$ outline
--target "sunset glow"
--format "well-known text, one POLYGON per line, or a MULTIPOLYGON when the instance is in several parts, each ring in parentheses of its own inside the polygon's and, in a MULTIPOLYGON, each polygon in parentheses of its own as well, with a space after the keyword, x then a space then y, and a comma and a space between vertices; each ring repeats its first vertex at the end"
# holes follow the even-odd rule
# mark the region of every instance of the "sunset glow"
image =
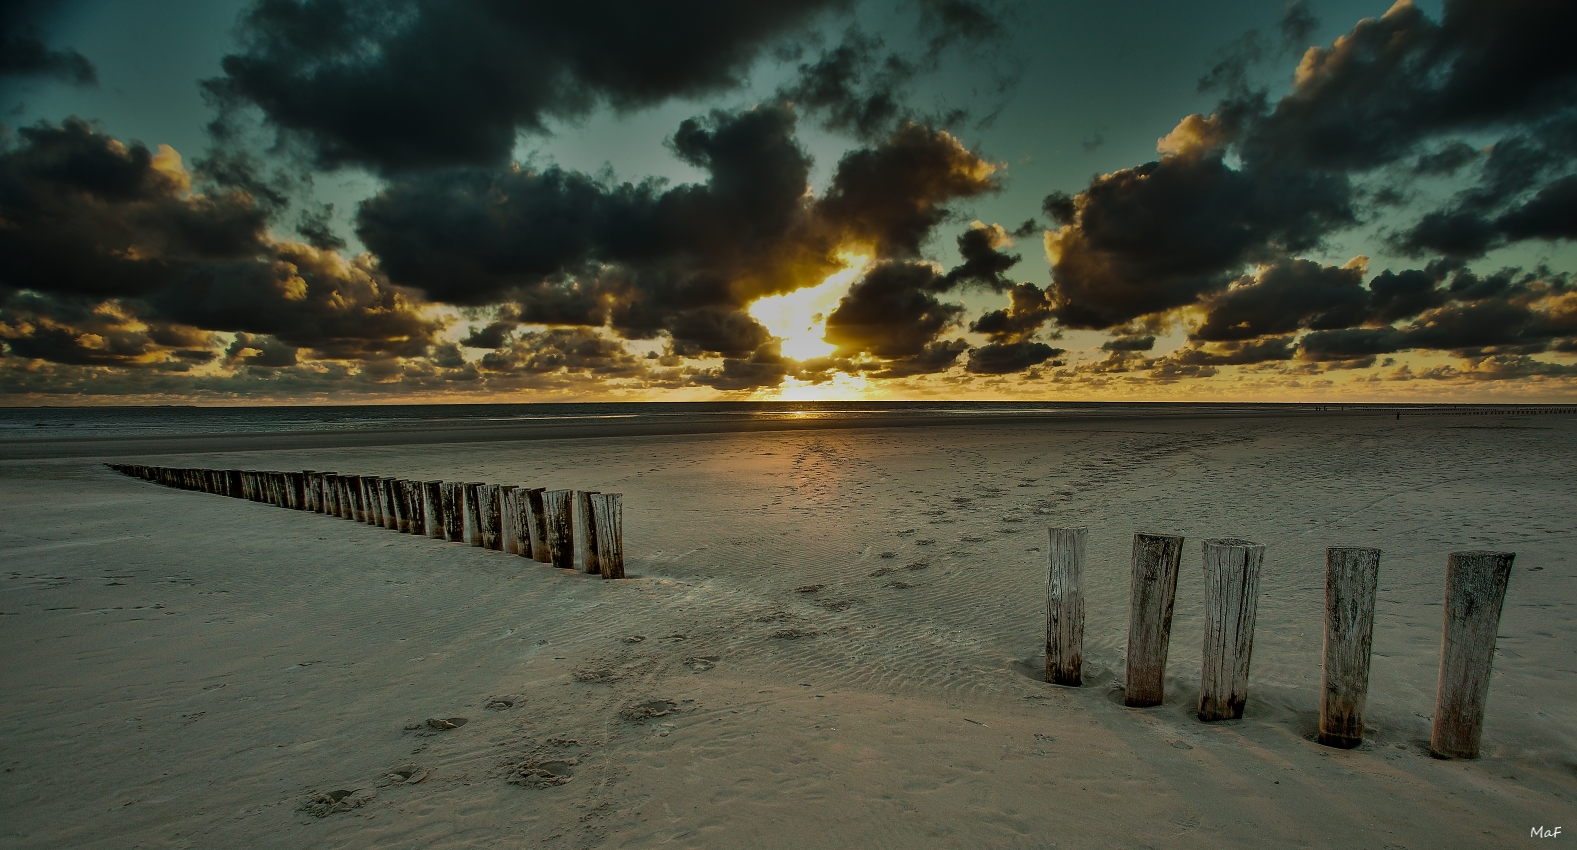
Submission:
POLYGON ((781 295, 764 297, 749 305, 747 312, 781 341, 781 351, 784 356, 802 360, 828 356, 836 349, 824 340, 826 316, 837 307, 839 301, 872 262, 869 256, 844 254, 838 258, 846 263, 845 268, 829 276, 820 284, 781 295))

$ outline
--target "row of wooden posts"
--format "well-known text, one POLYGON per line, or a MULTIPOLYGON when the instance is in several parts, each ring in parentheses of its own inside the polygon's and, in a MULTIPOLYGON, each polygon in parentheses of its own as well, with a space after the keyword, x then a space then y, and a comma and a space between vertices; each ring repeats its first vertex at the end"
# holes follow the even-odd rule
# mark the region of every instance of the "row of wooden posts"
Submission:
MULTIPOLYGON (((1498 624, 1515 554, 1468 550, 1449 554, 1442 648, 1430 752, 1442 758, 1476 758, 1478 754, 1498 624)), ((1329 746, 1349 749, 1362 743, 1380 549, 1340 547, 1327 549, 1326 606, 1318 741, 1329 746)), ((1245 704, 1264 545, 1238 539, 1204 540, 1205 616, 1198 717, 1206 722, 1242 718, 1245 704)), ((1156 706, 1164 700, 1164 677, 1183 537, 1140 533, 1134 535, 1124 703, 1131 707, 1156 706)), ((1082 585, 1086 527, 1050 528, 1046 647, 1046 680, 1058 684, 1080 686, 1084 619, 1082 585)))
POLYGON ((390 477, 349 475, 308 470, 300 472, 175 468, 128 464, 107 464, 118 472, 168 486, 252 500, 292 509, 327 514, 402 532, 497 550, 612 579, 624 578, 622 494, 571 490, 552 490, 483 483, 408 480, 390 477))

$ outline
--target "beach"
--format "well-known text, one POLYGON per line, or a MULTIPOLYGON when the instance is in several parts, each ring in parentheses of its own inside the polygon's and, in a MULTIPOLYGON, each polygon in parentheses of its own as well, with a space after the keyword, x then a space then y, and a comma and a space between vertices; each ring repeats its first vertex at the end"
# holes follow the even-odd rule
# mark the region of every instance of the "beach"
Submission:
POLYGON ((1577 827, 1577 469, 1577 417, 1279 410, 1043 412, 616 424, 489 422, 290 432, 70 435, 0 441, 0 769, 0 847, 1327 847, 1420 848, 1520 846, 1534 827, 1577 827), (505 554, 237 499, 164 488, 114 473, 103 462, 355 473, 622 492, 627 579, 608 582, 505 554), (1449 762, 1428 756, 1448 553, 1469 548, 1517 552, 1499 630, 1481 759, 1449 762), (1382 548, 1365 743, 1352 751, 1315 744, 1328 546, 1382 548), (1230 535, 1266 544, 1246 718, 1209 725, 1196 720, 1203 613, 1200 541, 1230 535), (1186 536, 1162 707, 1121 706, 1132 534, 1140 531, 1186 536), (1088 525, 1083 688, 1052 686, 1043 677, 1048 526, 1088 525))

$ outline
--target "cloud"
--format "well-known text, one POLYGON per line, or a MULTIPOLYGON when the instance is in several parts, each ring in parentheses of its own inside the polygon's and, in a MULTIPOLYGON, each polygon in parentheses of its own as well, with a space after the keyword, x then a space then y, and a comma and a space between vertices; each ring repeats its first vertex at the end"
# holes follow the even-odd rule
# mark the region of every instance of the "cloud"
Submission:
POLYGON ((846 265, 842 255, 861 254, 882 259, 828 318, 829 340, 848 351, 888 359, 917 357, 959 311, 930 294, 968 283, 998 287, 1017 257, 1001 253, 1009 238, 1000 226, 977 224, 959 239, 966 261, 948 275, 917 261, 921 245, 952 213, 949 203, 997 191, 997 168, 944 132, 908 123, 877 143, 855 149, 840 160, 822 197, 810 193, 810 158, 796 139, 797 112, 786 104, 768 104, 734 112, 716 112, 681 123, 670 143, 675 154, 708 173, 706 182, 669 186, 654 182, 614 184, 579 172, 518 167, 448 169, 394 177, 357 211, 357 234, 379 256, 379 269, 397 284, 421 290, 434 301, 464 305, 513 304, 521 322, 608 328, 627 340, 668 336, 677 355, 745 360, 715 379, 736 388, 751 375, 771 381, 786 375, 764 351, 771 334, 745 311, 756 299, 815 285, 846 265))
POLYGON ((888 361, 920 356, 946 330, 954 326, 964 308, 940 302, 928 292, 941 274, 931 263, 887 261, 868 270, 863 279, 854 284, 835 310, 827 317, 825 338, 848 357, 865 352, 888 361))
POLYGON ((7 0, 0 8, 0 79, 22 77, 46 77, 77 85, 92 85, 97 83, 96 69, 86 57, 72 48, 52 48, 44 41, 41 26, 60 3, 49 0, 7 0))
POLYGON ((848 8, 847 0, 765 0, 751 3, 711 0, 683 5, 626 0, 590 4, 522 4, 505 0, 260 0, 243 14, 240 25, 241 50, 223 58, 223 75, 205 82, 205 89, 227 108, 257 107, 283 136, 303 142, 319 166, 361 165, 387 173, 444 166, 499 165, 507 161, 519 133, 544 133, 552 120, 580 118, 602 105, 629 111, 681 97, 696 97, 737 87, 760 54, 828 14, 848 8))
MULTIPOLYGON (((1247 67, 1272 55, 1272 45, 1256 34, 1241 40, 1202 85, 1225 93, 1212 114, 1187 116, 1157 142, 1158 160, 1098 176, 1079 194, 1052 192, 1042 206, 1055 225, 1044 237, 1054 281, 1049 294, 1056 323, 1071 328, 1131 330, 1198 316, 1188 346, 1158 361, 1156 379, 1188 377, 1182 366, 1212 367, 1288 360, 1349 364, 1410 348, 1492 356, 1521 356, 1542 351, 1564 338, 1566 278, 1546 270, 1475 277, 1462 263, 1520 239, 1560 240, 1577 237, 1577 59, 1556 34, 1577 25, 1577 9, 1568 5, 1449 0, 1438 23, 1404 0, 1380 17, 1365 19, 1334 43, 1304 51, 1287 94, 1276 99, 1251 86, 1247 67), (1365 224, 1372 211, 1408 204, 1412 180, 1454 176, 1463 189, 1390 235, 1391 245, 1429 261, 1419 269, 1380 272, 1365 284, 1366 260, 1335 268, 1301 256, 1330 248, 1332 238, 1365 224)), ((1312 19, 1298 6, 1283 24, 1284 47, 1312 33, 1312 19)))
POLYGON ((333 251, 275 238, 268 230, 268 211, 239 189, 208 193, 195 188, 176 151, 164 146, 156 154, 140 144, 125 144, 73 118, 59 125, 43 124, 19 130, 19 143, 0 154, 0 253, 8 259, 0 269, 0 311, 13 326, 6 345, 12 355, 72 364, 116 362, 128 366, 197 361, 183 344, 158 343, 158 329, 174 326, 272 337, 281 345, 310 349, 321 359, 423 354, 442 324, 423 315, 414 295, 390 284, 369 256, 348 260, 333 251))
POLYGON ((1037 331, 1052 317, 1052 305, 1045 292, 1031 283, 1024 282, 1014 286, 1010 292, 1010 303, 1007 308, 987 312, 970 325, 970 330, 987 335, 992 343, 1013 343, 1025 340, 1037 331))
POLYGON ((965 368, 969 373, 998 375, 1019 372, 1042 363, 1055 356, 1064 353, 1063 349, 1054 348, 1044 343, 1032 341, 1020 341, 1008 343, 991 343, 971 350, 965 368))

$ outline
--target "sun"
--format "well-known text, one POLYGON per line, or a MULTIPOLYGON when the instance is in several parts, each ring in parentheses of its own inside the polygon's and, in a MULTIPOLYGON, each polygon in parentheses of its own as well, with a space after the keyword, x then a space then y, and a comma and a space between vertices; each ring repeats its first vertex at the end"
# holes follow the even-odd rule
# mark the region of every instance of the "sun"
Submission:
POLYGON ((749 305, 747 312, 779 339, 781 354, 802 361, 830 355, 836 348, 824 340, 826 318, 853 284, 865 271, 873 260, 869 256, 840 254, 839 259, 845 263, 845 267, 829 276, 820 284, 780 295, 763 297, 749 305))
POLYGON ((784 379, 783 383, 764 394, 765 399, 786 401, 850 401, 869 397, 874 389, 863 375, 852 375, 836 371, 828 381, 814 383, 790 377, 784 379))

